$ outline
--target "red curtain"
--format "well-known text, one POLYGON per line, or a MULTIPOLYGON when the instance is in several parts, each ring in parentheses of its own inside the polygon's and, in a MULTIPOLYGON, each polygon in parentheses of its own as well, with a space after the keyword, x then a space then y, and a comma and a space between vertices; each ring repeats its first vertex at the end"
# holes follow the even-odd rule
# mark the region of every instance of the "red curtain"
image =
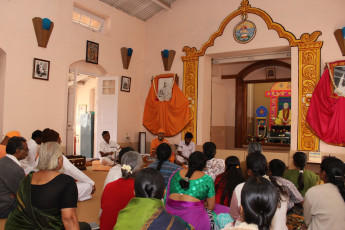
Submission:
POLYGON ((161 127, 165 130, 165 136, 173 136, 177 134, 188 124, 190 120, 189 107, 189 103, 186 97, 175 82, 173 83, 171 100, 167 101, 159 101, 156 94, 155 89, 158 90, 158 79, 161 78, 174 77, 174 74, 163 74, 155 77, 152 84, 147 97, 145 105, 143 120, 143 124, 151 133, 156 134, 161 127), (155 87, 152 85, 155 84, 155 87))
POLYGON ((333 86, 330 76, 328 67, 324 72, 312 95, 311 101, 307 116, 307 121, 314 132, 320 139, 329 144, 341 146, 345 146, 345 98, 337 95, 333 91, 333 86))

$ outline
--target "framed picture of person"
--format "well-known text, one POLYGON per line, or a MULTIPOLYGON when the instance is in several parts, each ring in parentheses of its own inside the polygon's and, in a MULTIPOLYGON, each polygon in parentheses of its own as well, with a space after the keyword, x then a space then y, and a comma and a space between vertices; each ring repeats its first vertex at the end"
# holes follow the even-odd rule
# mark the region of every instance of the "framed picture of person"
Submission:
POLYGON ((33 67, 33 78, 36 79, 45 80, 49 80, 50 62, 50 61, 40 59, 36 58, 34 58, 33 67))
POLYGON ((266 79, 276 79, 276 75, 275 68, 273 67, 269 67, 271 68, 265 68, 266 74, 266 79))
POLYGON ((87 41, 86 50, 86 62, 92 63, 94 64, 98 64, 99 48, 99 44, 91 41, 87 41))
POLYGON ((130 92, 131 83, 131 79, 130 77, 122 76, 121 81, 121 91, 130 92))
POLYGON ((171 98, 172 94, 172 90, 174 78, 172 77, 167 77, 163 78, 159 78, 158 80, 158 84, 157 95, 160 101, 169 101, 171 98))

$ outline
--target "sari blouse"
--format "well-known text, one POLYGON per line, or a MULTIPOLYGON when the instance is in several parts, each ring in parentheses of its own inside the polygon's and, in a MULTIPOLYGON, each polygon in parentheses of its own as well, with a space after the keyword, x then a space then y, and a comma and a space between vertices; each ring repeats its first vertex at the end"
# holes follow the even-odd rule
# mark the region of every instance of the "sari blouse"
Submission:
POLYGON ((206 198, 210 198, 214 196, 215 196, 215 191, 213 179, 208 175, 205 174, 204 176, 198 179, 194 180, 189 180, 189 189, 185 190, 180 186, 179 182, 182 178, 180 175, 180 171, 179 171, 175 173, 171 179, 170 190, 170 194, 175 193, 183 194, 185 195, 189 195, 200 200, 205 200, 206 198))

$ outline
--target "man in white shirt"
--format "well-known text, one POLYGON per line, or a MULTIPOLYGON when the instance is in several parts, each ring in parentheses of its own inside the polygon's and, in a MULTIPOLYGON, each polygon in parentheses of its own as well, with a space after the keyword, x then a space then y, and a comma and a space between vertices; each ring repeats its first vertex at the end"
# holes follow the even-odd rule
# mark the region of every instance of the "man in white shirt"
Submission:
POLYGON ((188 131, 185 135, 185 136, 184 140, 180 141, 178 148, 178 153, 176 156, 176 163, 181 164, 179 165, 188 164, 189 155, 195 151, 195 143, 191 141, 193 138, 193 134, 189 132, 188 131))
POLYGON ((25 172, 25 174, 29 174, 32 171, 36 171, 35 168, 36 167, 38 162, 36 159, 38 151, 38 144, 39 146, 42 142, 42 132, 41 130, 37 130, 33 132, 30 140, 28 142, 27 140, 28 150, 29 148, 28 156, 24 159, 20 161, 23 168, 25 172))
POLYGON ((99 152, 101 155, 101 162, 103 165, 112 166, 114 165, 114 160, 116 151, 120 149, 122 147, 115 142, 116 141, 110 140, 110 135, 108 131, 103 131, 102 134, 103 139, 99 145, 99 152))

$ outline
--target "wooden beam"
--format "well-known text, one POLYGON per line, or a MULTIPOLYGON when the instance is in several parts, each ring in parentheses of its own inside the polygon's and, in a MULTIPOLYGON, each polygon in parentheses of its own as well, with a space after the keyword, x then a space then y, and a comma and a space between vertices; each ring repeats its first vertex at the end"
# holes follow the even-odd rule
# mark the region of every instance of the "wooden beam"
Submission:
POLYGON ((221 79, 236 79, 238 75, 221 75, 221 79))
POLYGON ((163 0, 151 0, 151 2, 152 2, 167 10, 170 10, 171 9, 171 5, 163 0))

